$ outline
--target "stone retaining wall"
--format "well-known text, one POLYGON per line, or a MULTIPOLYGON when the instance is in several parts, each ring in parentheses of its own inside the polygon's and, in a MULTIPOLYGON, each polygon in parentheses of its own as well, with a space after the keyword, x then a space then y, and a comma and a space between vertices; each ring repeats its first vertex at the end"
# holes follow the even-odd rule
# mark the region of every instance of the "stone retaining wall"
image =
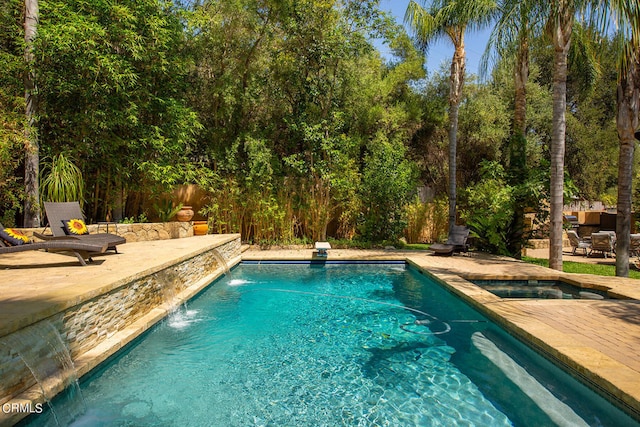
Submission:
MULTIPOLYGON (((526 246, 532 249, 548 249, 550 246, 549 239, 529 239, 526 246)), ((571 247, 570 242, 567 236, 563 232, 563 247, 571 247)))
MULTIPOLYGON (((190 237, 194 235, 192 222, 167 222, 165 223, 145 223, 123 224, 110 224, 108 228, 109 232, 124 237, 129 242, 163 240, 190 237)), ((88 225, 89 233, 107 232, 107 225, 94 225, 88 225)))
MULTIPOLYGON (((194 235, 193 226, 193 222, 168 222, 164 223, 141 223, 125 224, 121 223, 97 224, 92 224, 87 226, 90 234, 107 232, 119 235, 125 238, 127 242, 132 242, 162 240, 190 237, 194 235)), ((42 227, 38 228, 27 228, 21 230, 30 237, 33 237, 33 233, 50 234, 50 230, 42 227)))
MULTIPOLYGON (((56 330, 65 342, 74 361, 103 343, 160 307, 178 306, 179 295, 195 284, 209 278, 223 275, 229 268, 228 263, 239 261, 241 250, 240 237, 172 266, 132 281, 97 297, 79 304, 53 316, 0 338, 0 404, 16 400, 16 396, 35 385, 34 376, 25 362, 32 359, 43 366, 30 367, 54 376, 61 368, 50 342, 52 336, 57 336, 56 330)), ((59 392, 65 385, 65 379, 56 378, 59 384, 50 387, 53 393, 59 392)), ((15 420, 4 420, 0 412, 0 425, 11 425, 15 420)))

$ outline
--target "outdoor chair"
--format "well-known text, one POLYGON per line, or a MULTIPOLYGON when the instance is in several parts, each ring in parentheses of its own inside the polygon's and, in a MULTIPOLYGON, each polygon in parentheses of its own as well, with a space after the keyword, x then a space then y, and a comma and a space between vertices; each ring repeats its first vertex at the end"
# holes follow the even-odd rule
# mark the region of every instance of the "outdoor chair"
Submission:
POLYGON ((610 232, 599 232, 591 234, 591 253, 595 252, 593 251, 601 252, 606 259, 608 253, 613 257, 615 245, 615 234, 610 232))
POLYGON ((431 245, 430 248, 436 255, 451 255, 455 252, 466 252, 468 249, 467 239, 468 240, 470 230, 464 226, 457 226, 456 224, 453 228, 445 244, 438 243, 431 245))
POLYGON ((577 249, 583 249, 584 253, 584 256, 587 256, 592 246, 591 242, 589 242, 579 237, 576 231, 572 230, 567 230, 567 235, 569 239, 571 245, 573 249, 572 251, 572 255, 575 255, 577 249))
POLYGON ((80 241, 71 237, 41 242, 25 242, 18 244, 13 244, 8 240, 4 240, 8 238, 7 233, 10 229, 5 230, 1 223, 0 225, 0 254, 14 253, 26 251, 36 251, 42 249, 46 250, 50 252, 65 251, 71 252, 75 255, 82 266, 86 266, 85 259, 92 261, 91 255, 100 254, 104 253, 107 249, 107 243, 91 242, 80 241))
POLYGON ((73 238, 87 243, 100 245, 106 242, 108 249, 117 252, 117 245, 126 243, 126 239, 115 234, 107 233, 88 234, 85 226, 82 230, 82 234, 75 234, 69 225, 72 220, 80 220, 78 221, 73 221, 81 227, 86 223, 78 202, 45 202, 44 205, 49 225, 52 235, 47 235, 39 233, 34 233, 34 236, 44 240, 55 240, 63 238, 73 238))

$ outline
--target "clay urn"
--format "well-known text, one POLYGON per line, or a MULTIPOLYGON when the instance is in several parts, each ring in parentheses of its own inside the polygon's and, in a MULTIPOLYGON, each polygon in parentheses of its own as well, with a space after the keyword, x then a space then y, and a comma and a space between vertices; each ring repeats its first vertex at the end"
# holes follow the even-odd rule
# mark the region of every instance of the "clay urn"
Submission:
POLYGON ((179 212, 176 215, 177 220, 181 222, 186 222, 190 221, 193 217, 194 216, 194 212, 191 206, 183 206, 179 212))

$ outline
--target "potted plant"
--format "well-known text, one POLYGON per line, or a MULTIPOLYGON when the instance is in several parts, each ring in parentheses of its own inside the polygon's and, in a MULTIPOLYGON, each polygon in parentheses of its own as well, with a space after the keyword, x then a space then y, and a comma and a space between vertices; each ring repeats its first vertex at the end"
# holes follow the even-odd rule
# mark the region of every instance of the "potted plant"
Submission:
POLYGON ((194 235, 197 236, 204 235, 208 234, 208 221, 206 220, 195 220, 197 221, 193 221, 193 225, 194 235))

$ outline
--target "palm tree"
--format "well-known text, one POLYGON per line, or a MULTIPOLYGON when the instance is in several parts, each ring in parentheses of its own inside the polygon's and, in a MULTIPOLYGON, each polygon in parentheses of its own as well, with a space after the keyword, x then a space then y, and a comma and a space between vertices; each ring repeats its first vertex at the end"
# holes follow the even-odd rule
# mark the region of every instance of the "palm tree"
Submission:
POLYGON ((562 213, 564 201, 564 166, 566 123, 566 101, 568 57, 575 14, 577 6, 577 0, 554 0, 551 5, 551 11, 548 23, 548 28, 551 33, 554 51, 553 94, 553 117, 550 156, 551 169, 550 178, 550 244, 549 267, 561 271, 562 265, 563 217, 562 213))
POLYGON ((616 276, 628 277, 629 271, 629 253, 631 222, 633 165, 635 146, 635 132, 639 124, 640 96, 640 7, 636 1, 614 0, 611 5, 614 16, 618 17, 617 27, 620 29, 618 37, 621 55, 617 91, 617 114, 616 121, 620 145, 618 171, 618 191, 616 229, 617 238, 616 245, 616 276))
POLYGON ((25 57, 27 68, 25 79, 25 97, 27 126, 25 132, 26 147, 25 160, 25 188, 24 227, 40 227, 39 190, 38 179, 39 171, 39 146, 35 126, 36 110, 35 99, 36 95, 35 78, 33 71, 33 63, 34 59, 33 44, 36 37, 39 15, 38 0, 25 0, 25 57))
MULTIPOLYGON (((616 121, 620 145, 618 171, 618 192, 616 226, 616 233, 618 237, 616 241, 616 276, 629 277, 629 254, 631 223, 633 162, 634 158, 635 142, 634 130, 638 125, 638 105, 640 101, 640 62, 636 59, 630 64, 620 74, 617 89, 617 114, 616 121)), ((640 55, 640 49, 636 48, 636 58, 640 55)))
POLYGON ((464 84, 465 70, 465 57, 464 38, 466 29, 478 29, 490 23, 497 6, 494 0, 433 0, 427 10, 426 1, 422 1, 423 5, 419 5, 417 1, 410 0, 404 19, 412 29, 420 47, 426 49, 432 41, 444 37, 449 38, 454 46, 454 54, 452 59, 450 77, 449 112, 449 230, 450 234, 456 222, 457 188, 456 183, 456 171, 458 112, 464 84))
MULTIPOLYGON (((580 10, 583 16, 600 19, 601 26, 605 33, 610 16, 618 17, 618 24, 626 25, 633 37, 626 51, 626 64, 637 63, 637 42, 639 36, 640 5, 637 0, 607 0, 603 1, 589 0, 554 0, 551 4, 551 8, 547 26, 551 34, 554 50, 553 100, 553 122, 551 156, 551 185, 550 208, 551 226, 549 267, 562 271, 562 219, 565 139, 566 121, 565 117, 566 99, 567 55, 570 47, 575 13, 580 10), (633 44, 634 42, 636 54, 630 53, 634 51, 633 44)), ((630 219, 631 170, 627 163, 631 161, 633 153, 629 136, 633 131, 626 130, 621 138, 621 161, 619 165, 619 187, 624 195, 618 197, 623 204, 618 209, 618 227, 622 239, 619 243, 622 252, 624 252, 616 264, 625 262, 628 271, 628 254, 630 219), (620 217, 627 217, 622 221, 620 217)), ((623 73, 632 72, 625 76, 621 75, 620 82, 638 72, 622 67, 623 73)), ((623 128, 633 129, 633 122, 629 121, 623 128)), ((624 94, 625 90, 618 88, 618 94, 624 94)), ((637 76, 632 84, 638 84, 637 76)), ((620 135, 620 123, 617 129, 620 135)), ((637 121, 637 109, 635 115, 637 121)))
MULTIPOLYGON (((514 57, 514 110, 512 135, 510 141, 510 151, 512 183, 516 185, 524 183, 527 178, 526 143, 526 87, 529 76, 529 59, 530 39, 542 33, 542 27, 538 23, 544 21, 540 17, 546 4, 541 4, 535 0, 501 0, 499 7, 499 18, 490 36, 486 51, 483 55, 480 65, 481 75, 486 75, 492 53, 499 58, 514 57)), ((515 234, 512 249, 513 255, 519 258, 521 252, 524 222, 525 199, 522 194, 517 201, 513 221, 515 234)))
POLYGON ((515 61, 514 72, 514 85, 515 89, 513 127, 514 133, 520 133, 524 135, 526 131, 526 86, 529 75, 529 56, 530 40, 534 37, 541 35, 542 29, 540 16, 544 15, 544 7, 549 5, 545 3, 541 3, 535 0, 501 0, 499 7, 499 18, 491 33, 486 50, 481 59, 480 68, 482 77, 487 74, 492 53, 501 58, 513 56, 515 61))

